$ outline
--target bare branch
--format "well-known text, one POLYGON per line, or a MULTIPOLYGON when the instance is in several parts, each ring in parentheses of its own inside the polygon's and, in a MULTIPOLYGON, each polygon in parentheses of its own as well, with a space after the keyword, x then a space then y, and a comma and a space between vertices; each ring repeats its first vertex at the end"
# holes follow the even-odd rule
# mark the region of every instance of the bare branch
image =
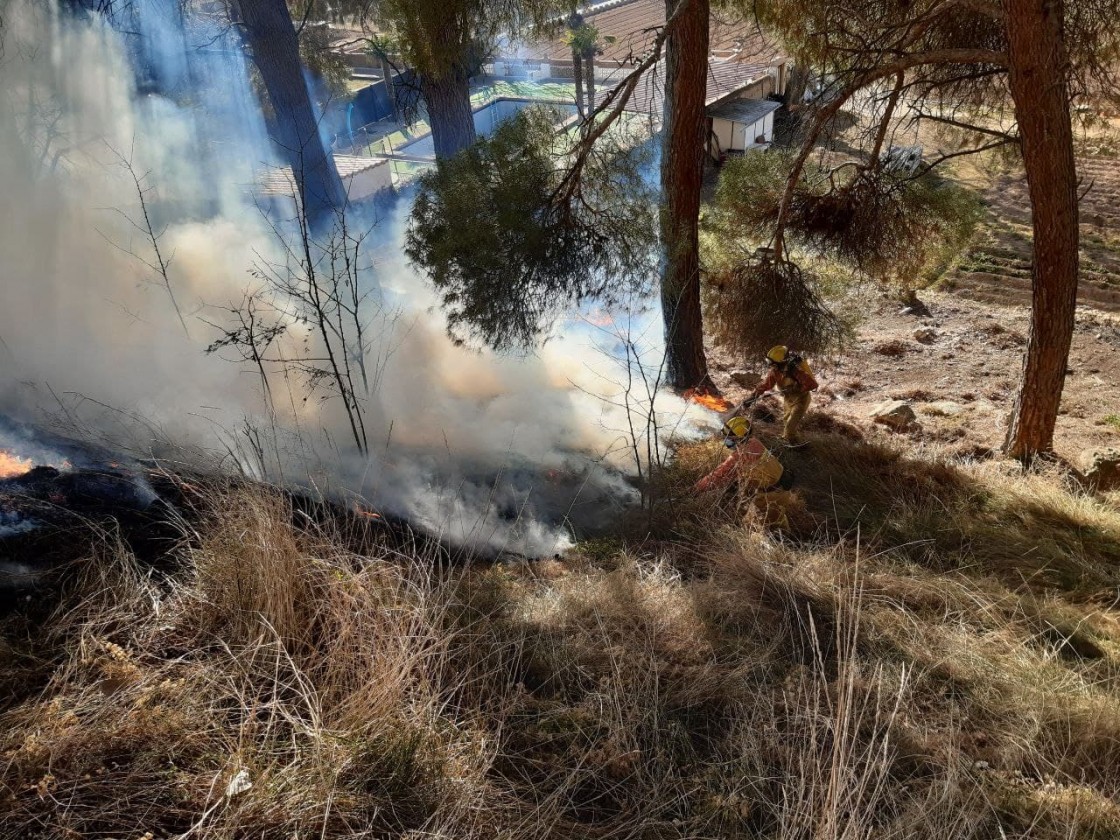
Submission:
POLYGON ((143 259, 144 264, 156 271, 162 278, 167 293, 185 334, 189 336, 189 331, 173 290, 168 271, 171 258, 165 259, 159 247, 159 235, 154 230, 149 213, 142 181, 144 176, 138 175, 132 163, 132 150, 127 158, 112 146, 106 143, 111 152, 117 157, 121 165, 131 176, 136 190, 144 224, 140 226, 133 222, 136 227, 145 233, 152 246, 157 265, 153 266, 143 259))
POLYGON ((1003 141, 1015 142, 1018 138, 1010 133, 966 123, 952 118, 927 113, 915 108, 915 118, 925 119, 935 122, 949 125, 964 130, 978 133, 998 138, 1003 141))
POLYGON ((961 48, 938 50, 912 54, 863 72, 844 87, 836 97, 817 113, 790 172, 782 198, 775 230, 773 247, 775 260, 781 261, 784 244, 784 232, 788 221, 792 198, 802 171, 816 141, 825 126, 857 91, 877 81, 919 66, 945 64, 972 64, 1008 66, 1007 53, 983 49, 961 48))

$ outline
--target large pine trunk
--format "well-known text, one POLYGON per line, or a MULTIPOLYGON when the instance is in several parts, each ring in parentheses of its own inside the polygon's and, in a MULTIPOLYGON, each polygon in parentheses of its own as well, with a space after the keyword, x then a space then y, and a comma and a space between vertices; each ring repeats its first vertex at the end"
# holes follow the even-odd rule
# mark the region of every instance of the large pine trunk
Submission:
POLYGON ((440 77, 421 77, 421 94, 427 107, 429 123, 431 127, 436 158, 450 157, 475 142, 476 133, 471 105, 468 74, 459 67, 440 77))
MULTIPOLYGON (((705 388, 710 386, 704 350, 701 310, 698 229, 706 131, 705 99, 708 64, 710 0, 689 0, 667 39, 665 49, 665 92, 662 139, 661 182, 663 199, 660 217, 661 247, 661 296, 666 337, 666 368, 668 384, 677 388, 705 388)), ((666 0, 667 15, 673 15, 679 0, 666 0)))
POLYGON ((787 82, 785 92, 787 106, 796 106, 801 105, 809 80, 809 71, 803 64, 794 64, 788 73, 787 82))
POLYGON ((316 226, 330 219, 336 209, 341 209, 345 203, 345 193, 333 159, 321 139, 314 107, 304 77, 300 61, 298 39, 285 0, 240 0, 241 16, 254 59, 268 93, 274 115, 274 139, 291 165, 301 206, 311 224, 316 226))
POLYGON ((1005 0, 1010 63, 1009 84, 1014 103, 1032 209, 1033 240, 1032 319, 1024 370, 1005 445, 1008 454, 1025 460, 1051 449, 1074 327, 1078 274, 1079 243, 1077 186, 1067 85, 1068 58, 1063 40, 1062 3, 1058 0, 1005 0))

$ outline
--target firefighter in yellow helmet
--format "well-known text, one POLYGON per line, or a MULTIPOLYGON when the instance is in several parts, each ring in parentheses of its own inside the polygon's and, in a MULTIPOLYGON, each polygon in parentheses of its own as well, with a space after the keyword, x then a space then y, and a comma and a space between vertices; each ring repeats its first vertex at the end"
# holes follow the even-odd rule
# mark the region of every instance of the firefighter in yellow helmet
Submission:
POLYGON ((719 466, 694 485, 695 492, 706 492, 710 490, 724 488, 737 479, 740 491, 751 494, 773 487, 783 478, 783 468, 777 459, 772 456, 758 439, 751 436, 751 421, 743 416, 733 416, 723 425, 724 445, 732 451, 719 466))
POLYGON ((784 424, 783 437, 791 444, 799 443, 799 426, 811 402, 811 392, 817 390, 818 384, 807 362, 784 345, 772 347, 767 354, 769 369, 767 375, 750 396, 754 398, 776 388, 782 396, 784 404, 784 424))

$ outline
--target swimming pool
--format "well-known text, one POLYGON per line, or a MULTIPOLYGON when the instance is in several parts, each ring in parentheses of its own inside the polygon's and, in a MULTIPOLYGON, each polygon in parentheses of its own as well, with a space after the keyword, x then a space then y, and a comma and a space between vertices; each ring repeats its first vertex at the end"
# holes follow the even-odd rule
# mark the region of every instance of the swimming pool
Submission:
MULTIPOLYGON (((476 132, 479 137, 490 136, 500 123, 510 118, 528 106, 535 105, 543 106, 556 110, 559 116, 558 125, 577 113, 575 104, 543 100, 506 98, 499 98, 480 107, 473 112, 476 132)), ((411 156, 435 159, 434 144, 433 137, 429 134, 399 147, 397 151, 411 156)))

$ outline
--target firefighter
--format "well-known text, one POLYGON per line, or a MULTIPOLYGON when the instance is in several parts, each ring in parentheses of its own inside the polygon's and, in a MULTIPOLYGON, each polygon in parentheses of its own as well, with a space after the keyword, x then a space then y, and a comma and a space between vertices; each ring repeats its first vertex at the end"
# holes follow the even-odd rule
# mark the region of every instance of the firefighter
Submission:
POLYGON ((723 425, 724 445, 732 451, 717 468, 695 484, 694 492, 702 492, 727 487, 737 478, 741 493, 750 494, 776 486, 783 478, 783 469, 780 463, 770 454, 759 440, 751 436, 752 427, 749 419, 742 416, 733 416, 723 425))
POLYGON ((768 374, 752 393, 750 398, 756 398, 767 392, 776 388, 782 396, 784 404, 784 420, 783 437, 792 446, 800 443, 799 427, 811 401, 811 392, 817 390, 818 384, 808 363, 798 355, 790 352, 788 346, 780 345, 771 348, 766 357, 769 365, 768 374))

